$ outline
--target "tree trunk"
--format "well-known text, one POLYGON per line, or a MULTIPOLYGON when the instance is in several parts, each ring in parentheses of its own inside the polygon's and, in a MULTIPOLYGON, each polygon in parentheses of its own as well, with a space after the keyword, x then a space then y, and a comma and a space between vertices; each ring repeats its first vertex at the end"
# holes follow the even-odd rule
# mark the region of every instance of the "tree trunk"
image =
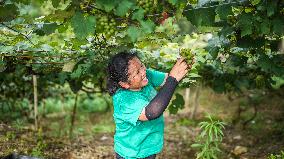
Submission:
POLYGON ((199 106, 199 99, 201 86, 197 86, 196 89, 195 93, 195 97, 194 101, 193 108, 190 118, 193 119, 194 119, 197 111, 197 109, 199 106))
POLYGON ((43 113, 41 117, 45 118, 46 116, 46 102, 44 98, 42 101, 42 107, 43 113))
POLYGON ((186 88, 185 91, 185 100, 184 98, 185 102, 185 107, 189 107, 190 95, 190 88, 186 88))
POLYGON ((78 94, 77 92, 75 99, 75 101, 72 114, 71 117, 72 115, 71 119, 71 123, 69 135, 69 138, 72 139, 73 128, 75 120, 77 105, 78 94))
POLYGON ((36 75, 31 76, 33 77, 33 82, 34 96, 34 118, 35 130, 39 129, 38 128, 38 122, 37 117, 38 111, 37 107, 38 109, 38 99, 37 84, 37 79, 36 75))

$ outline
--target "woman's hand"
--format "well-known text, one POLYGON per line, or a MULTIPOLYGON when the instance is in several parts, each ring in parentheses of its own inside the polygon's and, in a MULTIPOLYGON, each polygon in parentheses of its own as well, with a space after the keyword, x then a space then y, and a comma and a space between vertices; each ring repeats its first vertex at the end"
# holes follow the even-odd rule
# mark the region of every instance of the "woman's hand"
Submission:
POLYGON ((185 58, 181 57, 183 58, 179 58, 176 63, 173 67, 169 74, 169 76, 171 76, 175 78, 178 82, 184 77, 191 68, 191 67, 194 62, 193 60, 193 63, 189 65, 185 62, 185 58))

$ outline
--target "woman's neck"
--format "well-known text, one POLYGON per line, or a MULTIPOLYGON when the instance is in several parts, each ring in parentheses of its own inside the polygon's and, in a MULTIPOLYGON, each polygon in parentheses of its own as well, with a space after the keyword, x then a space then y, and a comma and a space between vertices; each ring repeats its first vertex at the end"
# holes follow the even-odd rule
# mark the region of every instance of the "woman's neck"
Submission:
POLYGON ((133 91, 139 91, 143 88, 136 88, 134 89, 133 87, 132 89, 128 89, 128 90, 133 91))

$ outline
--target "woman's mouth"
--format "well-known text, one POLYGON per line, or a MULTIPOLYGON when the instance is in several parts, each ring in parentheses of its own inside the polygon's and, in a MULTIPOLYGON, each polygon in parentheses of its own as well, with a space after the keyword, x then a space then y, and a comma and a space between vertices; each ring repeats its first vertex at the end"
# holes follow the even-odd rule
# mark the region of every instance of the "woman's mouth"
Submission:
POLYGON ((148 80, 146 77, 143 79, 143 83, 144 81, 145 83, 149 81, 148 80))

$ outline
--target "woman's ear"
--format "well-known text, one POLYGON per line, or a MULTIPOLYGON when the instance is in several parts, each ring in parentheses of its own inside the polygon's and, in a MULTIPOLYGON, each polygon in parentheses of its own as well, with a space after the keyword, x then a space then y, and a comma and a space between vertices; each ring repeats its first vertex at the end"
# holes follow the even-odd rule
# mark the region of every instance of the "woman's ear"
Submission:
POLYGON ((125 82, 121 82, 120 80, 119 84, 122 88, 127 89, 131 86, 127 83, 125 82))

